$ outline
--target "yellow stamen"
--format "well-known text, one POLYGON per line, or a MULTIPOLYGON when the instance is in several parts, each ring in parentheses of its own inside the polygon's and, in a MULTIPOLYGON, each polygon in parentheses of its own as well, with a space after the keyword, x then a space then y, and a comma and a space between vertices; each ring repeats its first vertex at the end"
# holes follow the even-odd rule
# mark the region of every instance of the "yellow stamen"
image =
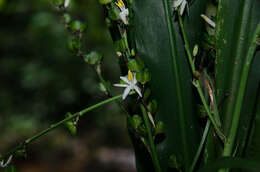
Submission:
POLYGON ((118 2, 116 2, 116 5, 120 8, 126 7, 125 6, 125 5, 122 0, 118 0, 118 2))
POLYGON ((128 80, 131 81, 133 80, 133 75, 131 71, 129 69, 128 74, 128 80))

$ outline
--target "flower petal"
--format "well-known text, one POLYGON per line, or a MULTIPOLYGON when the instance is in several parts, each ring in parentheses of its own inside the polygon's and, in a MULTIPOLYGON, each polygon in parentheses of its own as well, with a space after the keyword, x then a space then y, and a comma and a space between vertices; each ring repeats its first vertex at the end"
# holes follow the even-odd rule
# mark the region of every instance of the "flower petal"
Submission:
POLYGON ((174 0, 173 3, 173 7, 176 8, 179 6, 180 6, 180 4, 185 0, 174 0))
POLYGON ((124 100, 126 98, 130 91, 131 90, 130 87, 126 87, 123 94, 122 99, 124 100))
POLYGON ((201 16, 208 24, 214 28, 215 28, 216 25, 215 22, 210 19, 210 18, 203 14, 201 14, 201 16))
POLYGON ((141 90, 138 86, 134 85, 134 87, 133 87, 136 92, 138 93, 140 97, 142 97, 141 90))
POLYGON ((136 74, 137 73, 133 73, 133 81, 132 81, 134 85, 137 83, 136 74))
POLYGON ((128 87, 130 85, 124 84, 113 84, 114 86, 119 87, 128 87))
POLYGON ((6 163, 4 163, 4 160, 1 161, 0 166, 4 168, 5 167, 11 162, 13 155, 9 156, 9 157, 6 163))
POLYGON ((129 14, 129 10, 126 8, 121 8, 121 13, 120 11, 119 15, 124 24, 128 24, 127 17, 129 14))
POLYGON ((130 82, 127 77, 122 77, 121 75, 120 79, 129 84, 130 84, 130 82))
POLYGON ((69 6, 70 0, 65 0, 64 5, 65 9, 66 8, 69 6))
POLYGON ((182 15, 185 9, 186 4, 187 6, 187 2, 188 1, 184 0, 182 4, 181 3, 180 12, 181 16, 182 15))

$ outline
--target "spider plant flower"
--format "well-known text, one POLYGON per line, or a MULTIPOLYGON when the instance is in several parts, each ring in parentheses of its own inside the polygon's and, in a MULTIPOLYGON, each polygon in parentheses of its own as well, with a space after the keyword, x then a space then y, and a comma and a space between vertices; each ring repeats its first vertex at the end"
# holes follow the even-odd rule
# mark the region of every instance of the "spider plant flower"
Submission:
POLYGON ((180 8, 180 14, 182 15, 184 11, 186 6, 187 6, 187 0, 174 0, 173 3, 173 8, 176 10, 178 10, 179 6, 180 8))
POLYGON ((69 6, 70 0, 65 0, 64 5, 65 9, 66 8, 69 6))
POLYGON ((210 19, 210 18, 203 14, 201 14, 201 16, 206 22, 207 23, 212 27, 215 28, 216 25, 215 22, 210 19))
POLYGON ((5 163, 3 159, 0 163, 0 166, 3 168, 7 166, 9 163, 10 165, 10 163, 12 159, 12 154, 11 157, 10 155, 8 159, 5 163))
POLYGON ((117 6, 119 7, 120 11, 119 15, 121 20, 123 21, 123 23, 127 25, 128 23, 128 19, 129 11, 127 7, 126 9, 124 2, 122 0, 118 0, 116 3, 117 6))
POLYGON ((136 74, 131 72, 129 69, 128 74, 128 75, 124 77, 122 76, 119 78, 123 81, 127 83, 125 84, 114 84, 114 86, 119 87, 125 87, 125 89, 122 97, 123 101, 127 96, 131 90, 133 90, 137 92, 140 97, 142 97, 141 90, 137 85, 136 74))

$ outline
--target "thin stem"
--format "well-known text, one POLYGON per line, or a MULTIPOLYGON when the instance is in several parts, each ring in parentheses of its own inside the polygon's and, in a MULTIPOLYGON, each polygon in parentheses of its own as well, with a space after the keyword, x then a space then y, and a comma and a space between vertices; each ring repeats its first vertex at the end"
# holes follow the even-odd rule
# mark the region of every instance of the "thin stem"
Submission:
POLYGON ((188 56, 188 58, 192 72, 193 76, 194 75, 196 71, 195 68, 194 61, 193 63, 192 58, 190 50, 189 44, 187 40, 188 40, 185 32, 184 29, 183 21, 180 13, 180 10, 178 10, 178 17, 181 30, 184 41, 184 45, 186 52, 188 56))
POLYGON ((215 129, 217 134, 224 143, 226 141, 226 137, 225 136, 220 129, 215 120, 212 114, 211 113, 210 109, 207 103, 203 93, 202 90, 202 89, 198 80, 195 80, 193 83, 195 87, 196 87, 200 97, 203 105, 207 113, 209 118, 212 123, 213 127, 214 125, 214 129, 215 129))
POLYGON ((191 168, 190 166, 189 172, 193 172, 195 167, 200 155, 205 142, 208 134, 208 132, 210 128, 210 120, 207 120, 207 121, 203 134, 202 138, 197 151, 192 163, 191 168))
POLYGON ((256 42, 257 42, 258 37, 260 34, 260 22, 257 26, 255 33, 248 51, 246 59, 243 67, 242 74, 239 86, 238 93, 236 101, 234 108, 234 113, 232 121, 232 125, 230 131, 230 133, 227 139, 227 141, 224 147, 223 154, 221 155, 226 156, 230 156, 232 153, 235 139, 238 128, 241 111, 243 100, 244 95, 247 81, 248 75, 249 69, 250 71, 250 66, 252 62, 257 44, 256 42))
MULTIPOLYGON (((87 108, 86 108, 79 112, 75 113, 72 115, 56 123, 51 125, 49 128, 45 129, 31 137, 27 139, 21 144, 18 145, 9 151, 9 152, 2 156, 0 156, 0 161, 8 157, 13 154, 17 151, 21 149, 25 146, 29 144, 40 137, 48 133, 54 129, 60 126, 66 122, 71 120, 74 118, 79 117, 77 116, 82 116, 88 112, 93 110, 106 104, 117 100, 123 97, 121 93, 120 95, 116 96, 113 97, 96 104, 87 108)), ((131 92, 130 95, 134 94, 134 92, 131 92)))
MULTIPOLYGON (((200 82, 197 80, 196 79, 193 83, 195 87, 196 87, 202 102, 205 109, 209 117, 209 118, 213 125, 219 137, 225 142, 225 137, 223 133, 222 133, 213 116, 211 113, 210 109, 207 103, 206 104, 206 100, 200 85, 200 82)), ((189 45, 186 34, 185 32, 183 23, 181 15, 179 9, 178 12, 178 17, 182 34, 183 36, 185 47, 185 48, 192 71, 193 75, 195 74, 196 70, 195 71, 195 66, 192 60, 192 57, 190 52, 189 45)))
POLYGON ((147 115, 145 107, 141 104, 140 105, 140 106, 142 113, 144 121, 144 122, 148 136, 149 143, 151 151, 151 154, 153 162, 155 169, 156 172, 161 172, 161 169, 157 153, 156 152, 151 131, 151 127, 148 119, 148 115, 147 115))

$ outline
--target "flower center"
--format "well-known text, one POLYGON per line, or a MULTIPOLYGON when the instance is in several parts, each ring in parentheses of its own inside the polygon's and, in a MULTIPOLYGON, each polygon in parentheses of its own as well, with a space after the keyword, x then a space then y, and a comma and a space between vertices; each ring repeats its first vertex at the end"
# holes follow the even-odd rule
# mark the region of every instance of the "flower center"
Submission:
POLYGON ((131 71, 129 69, 128 72, 128 79, 129 81, 133 81, 133 75, 131 71))
POLYGON ((116 4, 120 9, 124 7, 125 7, 125 5, 122 0, 118 0, 118 2, 116 2, 116 4))

